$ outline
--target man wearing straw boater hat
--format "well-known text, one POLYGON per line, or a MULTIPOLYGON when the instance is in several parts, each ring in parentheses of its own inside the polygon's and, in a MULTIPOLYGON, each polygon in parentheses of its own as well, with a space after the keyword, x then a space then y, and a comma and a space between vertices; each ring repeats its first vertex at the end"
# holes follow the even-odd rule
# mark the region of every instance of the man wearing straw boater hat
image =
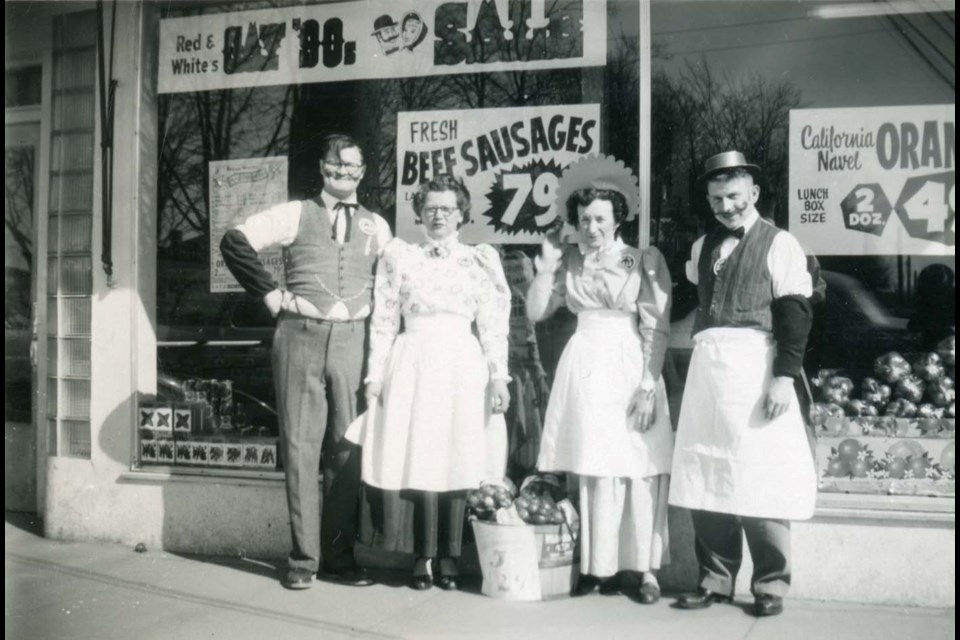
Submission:
POLYGON ((680 414, 673 464, 669 503, 692 510, 701 582, 696 592, 680 596, 677 605, 684 609, 703 609, 716 602, 731 601, 741 560, 744 533, 755 565, 750 588, 754 596, 753 613, 759 617, 780 614, 790 582, 790 521, 811 518, 816 497, 816 475, 794 386, 794 378, 799 375, 812 316, 808 298, 813 293, 804 253, 796 238, 762 219, 757 211, 759 167, 748 163, 742 153, 730 150, 707 159, 702 176, 709 204, 720 227, 695 241, 685 274, 698 288, 699 305, 693 330, 695 343, 680 414))

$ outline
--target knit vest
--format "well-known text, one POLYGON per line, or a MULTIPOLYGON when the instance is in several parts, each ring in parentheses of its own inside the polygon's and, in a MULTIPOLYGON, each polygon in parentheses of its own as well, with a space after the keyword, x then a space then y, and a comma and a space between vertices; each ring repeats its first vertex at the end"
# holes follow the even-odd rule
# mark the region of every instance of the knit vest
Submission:
POLYGON ((326 209, 311 200, 304 200, 302 206, 298 233, 293 243, 284 249, 287 290, 311 302, 323 315, 328 315, 335 304, 343 303, 350 318, 356 318, 358 313, 372 302, 375 263, 380 250, 374 214, 362 207, 357 208, 351 218, 349 240, 340 245, 333 237, 334 230, 326 209))
POLYGON ((699 304, 693 330, 693 335, 707 328, 722 327, 754 328, 772 333, 772 319, 771 304, 773 300, 772 277, 769 270, 767 259, 774 237, 781 231, 761 218, 752 227, 727 258, 718 273, 714 273, 714 266, 720 258, 720 248, 726 235, 722 228, 705 237, 698 265, 698 290, 699 304))

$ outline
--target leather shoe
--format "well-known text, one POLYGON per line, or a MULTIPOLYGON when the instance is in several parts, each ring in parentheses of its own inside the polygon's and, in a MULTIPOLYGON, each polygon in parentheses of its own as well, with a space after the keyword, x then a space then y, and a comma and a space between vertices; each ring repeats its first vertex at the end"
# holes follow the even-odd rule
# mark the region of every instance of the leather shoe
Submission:
POLYGON ((701 586, 696 592, 680 595, 677 601, 677 606, 682 609, 704 609, 716 602, 724 602, 728 603, 732 601, 732 597, 717 593, 701 586))
POLYGON ((412 589, 420 591, 430 589, 432 585, 432 580, 431 576, 427 574, 421 575, 412 575, 409 585, 412 589))
POLYGON ((770 594, 760 594, 755 599, 753 610, 753 614, 758 617, 764 617, 778 615, 783 612, 783 598, 770 594))
POLYGON ((435 584, 440 588, 447 591, 451 591, 458 590, 459 586, 457 580, 457 576, 449 575, 442 575, 435 580, 435 584))
POLYGON ((661 592, 658 585, 648 582, 643 582, 637 590, 635 600, 641 604, 655 604, 660 600, 661 592))
POLYGON ((372 585, 374 583, 367 573, 366 569, 357 565, 353 565, 333 570, 326 570, 322 576, 342 584, 346 585, 359 587, 372 585))
POLYGON ((289 569, 281 582, 286 589, 297 590, 309 589, 313 583, 314 575, 312 571, 305 569, 289 569))
POLYGON ((600 578, 599 583, 598 592, 602 595, 619 595, 621 584, 618 576, 617 575, 606 578, 600 578))

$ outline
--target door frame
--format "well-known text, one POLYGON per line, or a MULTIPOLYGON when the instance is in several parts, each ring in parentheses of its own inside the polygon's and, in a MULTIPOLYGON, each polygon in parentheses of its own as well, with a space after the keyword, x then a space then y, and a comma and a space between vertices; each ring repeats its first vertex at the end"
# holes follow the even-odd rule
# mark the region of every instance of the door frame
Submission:
POLYGON ((41 66, 41 91, 40 104, 23 107, 5 108, 5 131, 8 126, 35 124, 39 126, 39 136, 36 151, 35 168, 36 172, 33 233, 34 247, 31 290, 34 326, 37 334, 36 363, 32 370, 32 384, 33 396, 32 421, 36 442, 36 513, 41 516, 45 513, 47 486, 47 456, 57 454, 49 451, 49 442, 46 411, 47 393, 47 288, 48 220, 50 152, 50 139, 52 112, 52 53, 48 47, 34 55, 5 60, 5 72, 31 66, 41 66))

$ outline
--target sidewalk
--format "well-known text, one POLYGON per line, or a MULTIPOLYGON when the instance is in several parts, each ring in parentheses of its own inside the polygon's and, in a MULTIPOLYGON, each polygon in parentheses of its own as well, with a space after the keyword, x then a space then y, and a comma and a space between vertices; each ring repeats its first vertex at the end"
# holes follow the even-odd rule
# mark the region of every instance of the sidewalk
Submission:
POLYGON ((360 589, 317 582, 312 589, 294 593, 280 588, 277 563, 241 558, 218 558, 178 555, 151 549, 142 554, 116 544, 64 543, 46 540, 36 533, 37 522, 21 515, 5 514, 5 638, 12 640, 146 640, 156 638, 183 640, 216 638, 271 640, 366 638, 461 638, 582 640, 641 638, 645 640, 727 639, 772 640, 868 639, 872 640, 953 639, 955 634, 955 610, 863 606, 850 604, 789 600, 784 615, 759 621, 744 612, 748 599, 692 613, 671 608, 671 597, 647 608, 622 597, 592 596, 541 603, 507 603, 478 595, 479 583, 466 585, 473 592, 413 591, 404 586, 405 575, 377 574, 383 583, 360 589))

